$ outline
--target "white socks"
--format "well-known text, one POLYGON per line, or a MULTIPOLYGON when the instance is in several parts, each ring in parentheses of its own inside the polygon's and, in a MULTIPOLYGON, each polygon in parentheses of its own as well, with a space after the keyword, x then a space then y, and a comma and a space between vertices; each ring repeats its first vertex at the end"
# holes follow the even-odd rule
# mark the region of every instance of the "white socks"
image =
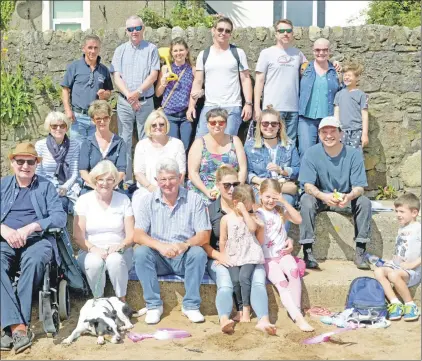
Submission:
POLYGON ((406 302, 405 305, 415 305, 414 301, 409 301, 411 302, 406 302))
POLYGON ((395 299, 391 299, 390 303, 393 304, 402 304, 398 298, 393 298, 395 299))

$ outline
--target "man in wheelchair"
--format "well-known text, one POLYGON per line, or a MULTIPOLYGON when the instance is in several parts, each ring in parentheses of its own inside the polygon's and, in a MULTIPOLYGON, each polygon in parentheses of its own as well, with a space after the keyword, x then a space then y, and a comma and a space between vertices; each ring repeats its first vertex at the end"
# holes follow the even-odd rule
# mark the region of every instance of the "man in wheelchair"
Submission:
POLYGON ((22 143, 17 145, 9 156, 14 175, 1 178, 1 228, 0 249, 1 271, 0 278, 1 282, 1 294, 0 323, 2 330, 0 345, 1 350, 9 350, 13 347, 16 353, 21 352, 30 346, 34 337, 29 327, 31 316, 32 293, 43 281, 45 266, 54 256, 59 264, 57 247, 54 237, 47 236, 45 232, 49 227, 62 228, 66 226, 67 217, 54 185, 45 178, 35 175, 36 166, 41 160, 32 144, 28 143, 22 143), (21 272, 16 291, 12 285, 13 272, 19 268, 21 272))

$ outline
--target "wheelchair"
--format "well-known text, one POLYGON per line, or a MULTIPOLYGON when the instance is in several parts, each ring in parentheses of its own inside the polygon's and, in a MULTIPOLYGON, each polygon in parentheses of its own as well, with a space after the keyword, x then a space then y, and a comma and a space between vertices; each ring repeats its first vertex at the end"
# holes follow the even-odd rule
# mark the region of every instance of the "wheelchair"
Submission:
POLYGON ((70 315, 70 290, 81 293, 86 297, 89 293, 89 287, 83 274, 78 265, 75 257, 74 257, 69 235, 66 229, 55 228, 47 231, 48 235, 53 236, 56 240, 59 255, 62 263, 58 265, 54 258, 46 265, 42 287, 38 294, 39 302, 39 320, 42 321, 44 330, 47 335, 57 336, 60 326, 60 321, 64 321, 68 319, 70 315))

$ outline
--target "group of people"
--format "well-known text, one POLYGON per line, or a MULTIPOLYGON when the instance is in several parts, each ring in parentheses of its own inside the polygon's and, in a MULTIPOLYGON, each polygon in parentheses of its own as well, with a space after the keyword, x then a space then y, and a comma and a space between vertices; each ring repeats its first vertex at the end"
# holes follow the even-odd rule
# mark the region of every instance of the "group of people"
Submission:
MULTIPOLYGON (((145 323, 156 324, 161 320, 163 308, 157 276, 171 274, 184 276, 186 292, 181 312, 193 322, 202 322, 200 285, 206 271, 217 285, 216 305, 222 332, 233 333, 235 321, 250 322, 252 308, 257 316, 257 329, 273 335, 277 328, 269 321, 266 277, 274 284, 290 316, 302 331, 313 331, 301 313, 301 261, 292 256, 293 240, 288 235, 290 223, 299 224, 305 268, 319 268, 313 253, 316 214, 321 211, 351 208, 355 221, 356 264, 359 269, 370 269, 365 257, 366 247, 371 237, 371 202, 363 193, 367 185, 362 148, 368 144, 367 96, 356 87, 362 68, 356 64, 339 65, 329 62, 329 41, 318 38, 313 47, 315 59, 309 62, 300 50, 293 47, 293 24, 286 18, 275 23, 277 44, 261 52, 256 68, 256 84, 253 90, 245 51, 228 43, 234 26, 228 17, 218 18, 212 29, 213 45, 200 52, 194 67, 186 41, 181 38, 173 39, 170 45, 172 63, 161 67, 157 47, 143 39, 144 25, 140 17, 132 16, 125 21, 129 41, 116 48, 110 70, 102 64, 99 56, 101 41, 96 35, 88 35, 83 42, 83 57, 69 65, 61 85, 65 112, 51 112, 44 121, 48 136, 33 145, 29 143, 18 144, 9 156, 14 174, 1 179, 1 325, 2 329, 1 348, 20 352, 31 345, 33 334, 29 328, 32 293, 41 281, 45 265, 57 251, 55 241, 44 232, 52 227, 65 228, 67 213, 74 213, 73 240, 79 248, 78 260, 95 298, 103 296, 107 272, 117 297, 125 302, 129 272, 133 265, 142 287, 147 309, 145 323), (119 93, 117 105, 118 135, 109 130, 113 110, 107 101, 113 89, 113 82, 119 93), (241 123, 252 119, 246 143, 237 136, 241 123), (10 280, 18 263, 21 271, 16 293, 10 280), (132 153, 133 128, 136 122, 139 141, 132 153), (197 114, 196 102, 205 95, 205 101, 201 114, 197 114), (153 94, 162 98, 161 108, 154 110, 153 94), (137 183, 133 195, 125 186, 137 183), (190 143, 197 117, 196 139, 190 143), (177 74, 177 80, 169 80, 170 73, 177 74), (231 318, 233 303, 238 312, 231 318)), ((411 312, 419 315, 406 286, 420 283, 420 227, 419 235, 403 232, 398 250, 400 269, 377 271, 376 276, 386 289, 391 280, 407 305, 401 306, 393 291, 386 292, 396 316, 411 312), (414 246, 408 252, 407 243, 419 244, 419 255, 414 246)), ((400 225, 413 227, 420 207, 406 199, 396 206, 412 218, 399 215, 400 225)))

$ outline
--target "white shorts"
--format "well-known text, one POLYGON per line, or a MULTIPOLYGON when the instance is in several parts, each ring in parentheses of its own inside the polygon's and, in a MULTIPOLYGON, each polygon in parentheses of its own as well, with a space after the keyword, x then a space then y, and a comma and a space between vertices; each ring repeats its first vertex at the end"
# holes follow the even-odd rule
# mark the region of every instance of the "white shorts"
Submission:
POLYGON ((409 279, 407 285, 409 288, 414 286, 420 283, 421 281, 421 274, 412 270, 406 270, 406 271, 409 275, 409 279))

